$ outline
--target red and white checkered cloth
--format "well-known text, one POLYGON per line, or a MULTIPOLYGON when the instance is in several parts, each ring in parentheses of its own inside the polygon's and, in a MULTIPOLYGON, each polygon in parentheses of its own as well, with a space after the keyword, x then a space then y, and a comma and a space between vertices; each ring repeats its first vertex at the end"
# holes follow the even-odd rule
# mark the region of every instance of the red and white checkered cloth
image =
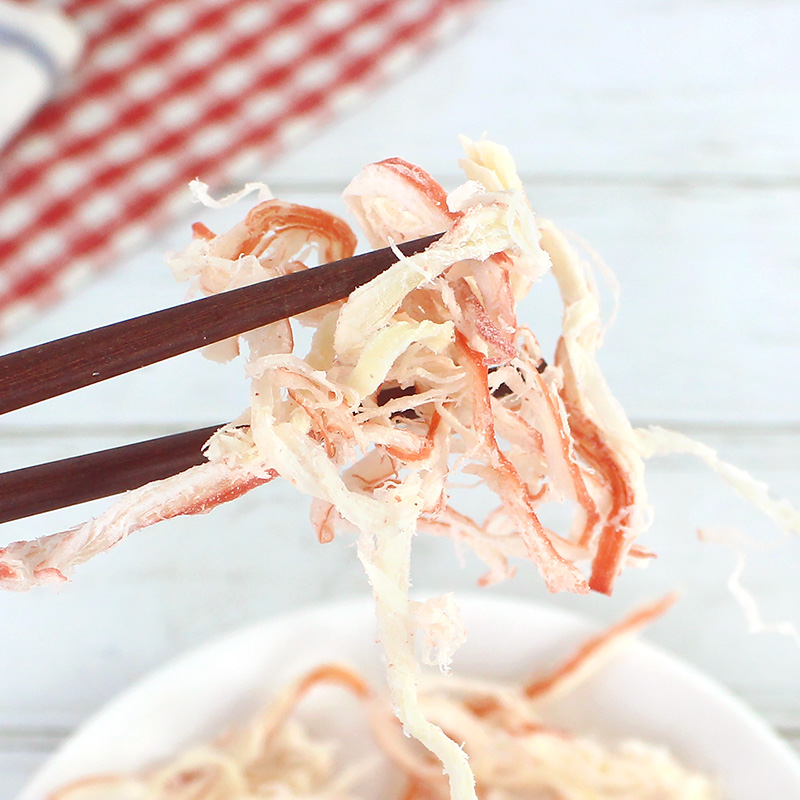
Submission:
POLYGON ((88 50, 70 89, 44 108, 0 158, 0 331, 7 331, 142 240, 189 204, 186 183, 195 176, 213 184, 250 177, 259 164, 411 64, 420 53, 453 31, 470 14, 476 0, 70 0, 65 8, 89 36, 88 50))

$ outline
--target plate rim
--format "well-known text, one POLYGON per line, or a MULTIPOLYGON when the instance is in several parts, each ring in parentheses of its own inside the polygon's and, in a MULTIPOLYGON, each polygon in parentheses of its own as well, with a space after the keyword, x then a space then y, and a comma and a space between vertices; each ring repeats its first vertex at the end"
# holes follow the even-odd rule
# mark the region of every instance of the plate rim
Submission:
MULTIPOLYGON (((335 617, 354 611, 361 614, 369 610, 374 620, 374 599, 369 595, 357 594, 328 602, 318 602, 299 608, 279 612, 240 626, 186 649, 151 669, 112 697, 78 725, 72 733, 56 748, 28 780, 15 800, 46 800, 47 795, 72 777, 57 778, 62 784, 54 784, 52 773, 57 773, 64 760, 69 760, 71 750, 80 746, 81 739, 92 735, 93 729, 102 726, 107 718, 119 713, 118 709, 135 702, 138 696, 152 694, 162 684, 174 681, 173 674, 185 671, 190 663, 213 659, 216 653, 230 648, 238 641, 248 641, 260 635, 275 635, 279 631, 310 623, 327 615, 335 617)), ((800 788, 800 757, 768 722, 726 686, 679 656, 639 635, 626 645, 626 651, 631 650, 657 662, 735 716, 742 725, 750 729, 761 738, 788 773, 793 773, 800 788)), ((592 635, 608 627, 580 613, 535 600, 511 596, 484 594, 474 591, 457 594, 457 603, 467 619, 477 613, 496 613, 513 609, 515 613, 535 613, 554 621, 568 637, 592 635)), ((442 592, 415 591, 411 595, 423 597, 440 596, 442 592)))

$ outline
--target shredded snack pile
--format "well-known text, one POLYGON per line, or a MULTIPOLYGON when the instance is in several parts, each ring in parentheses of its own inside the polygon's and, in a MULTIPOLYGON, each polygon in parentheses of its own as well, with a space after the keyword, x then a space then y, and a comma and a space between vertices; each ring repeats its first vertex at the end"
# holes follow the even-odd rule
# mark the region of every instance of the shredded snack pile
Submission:
MULTIPOLYGON (((403 737, 384 697, 374 691, 357 672, 343 665, 325 664, 285 688, 261 717, 211 743, 193 747, 171 762, 138 776, 100 776, 83 779, 57 792, 50 800, 254 800, 261 798, 296 800, 347 800, 374 796, 370 789, 376 778, 394 770, 399 791, 391 796, 409 800, 448 800, 448 787, 439 767, 414 743, 403 737), (336 685, 350 692, 363 706, 373 738, 381 753, 381 760, 348 751, 330 733, 324 738, 314 737, 294 712, 315 685, 336 685)), ((719 797, 711 781, 682 767, 666 749, 638 741, 624 741, 610 747, 548 724, 541 707, 585 680, 620 643, 665 611, 675 598, 671 596, 639 610, 608 631, 586 642, 576 654, 553 672, 520 685, 448 677, 420 685, 420 704, 425 714, 464 745, 476 777, 479 797, 495 800, 710 800, 719 797)))
MULTIPOLYGON (((358 553, 373 589, 392 702, 405 730, 440 758, 457 800, 475 798, 474 777, 457 737, 447 736, 420 698, 415 639, 423 640, 425 661, 445 669, 464 634, 452 595, 413 603, 408 595, 411 542, 419 531, 466 543, 488 565, 484 585, 512 575, 512 559, 531 559, 550 591, 610 593, 625 565, 645 563, 653 554, 636 543, 649 521, 643 481, 643 456, 686 445, 664 432, 635 431, 602 377, 595 357, 602 335, 600 308, 590 270, 555 226, 534 216, 507 149, 492 143, 464 141, 466 182, 449 194, 422 169, 395 157, 367 166, 344 191, 347 204, 374 248, 444 231, 444 235, 424 252, 404 258, 345 300, 213 346, 211 356, 222 360, 242 353, 251 383, 251 409, 213 436, 207 447, 208 463, 123 495, 105 514, 72 530, 0 549, 0 587, 18 590, 65 578, 76 565, 111 547, 136 530, 176 515, 202 513, 280 476, 313 498, 311 517, 319 542, 330 542, 341 529, 358 532, 358 553), (553 273, 563 301, 563 330, 553 357, 545 359, 533 331, 517 320, 516 304, 547 271, 553 273), (480 523, 451 507, 447 482, 456 474, 476 476, 497 496, 497 507, 480 523), (547 530, 536 512, 550 502, 569 502, 575 510, 569 530, 547 530), (305 357, 294 352, 293 324, 313 326, 313 344, 305 357)), ((207 295, 351 256, 357 237, 345 222, 326 212, 270 198, 262 186, 260 201, 231 231, 217 235, 199 223, 190 246, 171 260, 174 273, 207 295)), ((722 472, 739 490, 755 495, 781 523, 799 528, 796 512, 772 502, 749 477, 722 472)), ((213 205, 203 185, 195 185, 197 196, 213 205)))

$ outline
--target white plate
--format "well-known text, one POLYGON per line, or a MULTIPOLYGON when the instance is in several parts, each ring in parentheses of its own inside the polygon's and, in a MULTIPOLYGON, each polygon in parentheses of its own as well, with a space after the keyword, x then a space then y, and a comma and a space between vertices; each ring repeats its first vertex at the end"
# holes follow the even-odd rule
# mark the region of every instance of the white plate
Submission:
MULTIPOLYGON (((370 600, 359 600, 300 611, 254 625, 189 653, 128 690, 83 726, 46 764, 17 800, 45 800, 49 792, 78 777, 94 773, 137 769, 171 755, 193 741, 209 739, 233 720, 246 719, 265 704, 272 690, 305 669, 327 660, 347 661, 362 670, 373 682, 380 682, 382 673, 375 637, 374 609, 370 600)), ((553 709, 559 723, 603 737, 636 737, 666 744, 687 765, 719 777, 725 800, 787 799, 800 797, 800 762, 767 725, 724 689, 673 657, 643 642, 634 642, 583 687, 553 709)), ((554 665, 595 627, 568 613, 518 601, 474 596, 458 599, 469 631, 469 640, 458 653, 454 667, 460 674, 512 678, 554 665)))

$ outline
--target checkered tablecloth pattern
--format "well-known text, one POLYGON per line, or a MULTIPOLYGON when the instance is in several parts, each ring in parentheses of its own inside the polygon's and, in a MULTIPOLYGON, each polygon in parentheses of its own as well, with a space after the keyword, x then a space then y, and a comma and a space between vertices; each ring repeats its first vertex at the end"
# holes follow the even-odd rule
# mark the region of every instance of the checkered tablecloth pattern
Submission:
POLYGON ((73 78, 0 156, 0 333, 12 329, 93 272, 111 263, 188 205, 187 181, 198 176, 213 185, 249 177, 260 164, 412 64, 422 52, 455 30, 473 10, 476 0, 70 0, 65 9, 88 35, 87 53, 73 78))

